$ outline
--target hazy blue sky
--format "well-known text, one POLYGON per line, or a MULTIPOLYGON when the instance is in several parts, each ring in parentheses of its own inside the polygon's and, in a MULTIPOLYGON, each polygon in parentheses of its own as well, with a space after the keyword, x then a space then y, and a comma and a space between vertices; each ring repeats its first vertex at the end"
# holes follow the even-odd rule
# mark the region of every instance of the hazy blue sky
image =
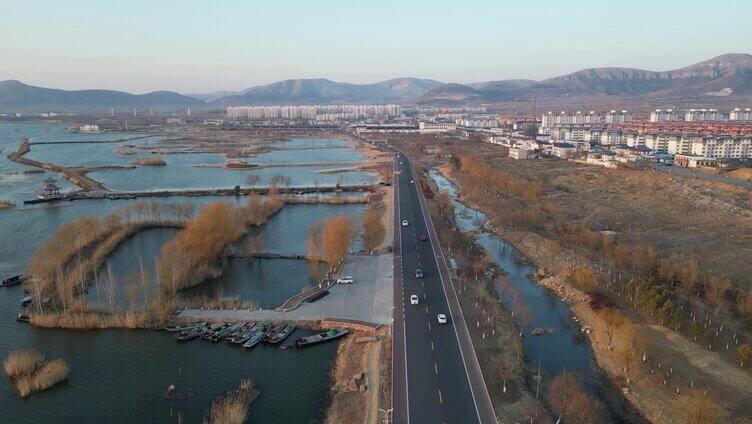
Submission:
POLYGON ((752 6, 749 0, 655 0, 587 1, 583 0, 409 1, 332 1, 316 0, 258 1, 84 1, 0 0, 0 80, 13 78, 37 85, 69 89, 108 88, 139 92, 161 89, 192 92, 245 88, 282 79, 323 77, 338 81, 371 82, 405 75, 451 82, 468 82, 512 78, 542 79, 589 67, 624 66, 655 70, 673 69, 728 52, 752 52, 752 6))

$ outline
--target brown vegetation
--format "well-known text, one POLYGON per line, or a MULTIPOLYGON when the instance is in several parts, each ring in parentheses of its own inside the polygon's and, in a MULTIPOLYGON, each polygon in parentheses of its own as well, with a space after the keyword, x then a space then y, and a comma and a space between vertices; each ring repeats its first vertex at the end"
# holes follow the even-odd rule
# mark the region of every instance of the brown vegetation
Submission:
POLYGON ((714 424, 725 415, 724 408, 721 401, 713 396, 706 393, 699 389, 693 389, 688 393, 680 397, 679 401, 680 407, 684 414, 686 424, 714 424))
POLYGON ((604 422, 604 410, 603 405, 596 400, 585 393, 579 378, 570 372, 564 372, 555 378, 548 387, 548 401, 551 408, 556 414, 558 418, 557 422, 562 421, 566 423, 581 424, 592 424, 604 422))
POLYGON ((366 252, 373 252, 379 244, 381 244, 385 236, 386 232, 382 222, 382 212, 377 208, 370 208, 363 213, 362 221, 363 220, 364 235, 363 236, 364 248, 366 252))
POLYGON ((166 162, 162 158, 158 157, 140 157, 138 158, 134 158, 131 162, 132 165, 143 166, 166 166, 166 162))
POLYGON ((4 371, 8 377, 15 379, 21 376, 30 374, 42 364, 44 360, 44 355, 36 351, 18 351, 10 353, 4 362, 4 371))
MULTIPOLYGON (((35 299, 49 298, 52 302, 52 306, 64 309, 76 307, 78 294, 85 292, 87 286, 107 256, 122 240, 144 228, 164 226, 180 226, 189 220, 193 212, 193 206, 189 204, 170 204, 137 202, 100 218, 85 216, 62 225, 53 236, 36 250, 27 264, 27 274, 31 276, 29 285, 35 299)), ((40 302, 36 302, 37 313, 42 311, 40 302)))
POLYGON ((26 397, 34 391, 40 391, 51 387, 68 378, 69 370, 69 366, 67 361, 63 359, 56 359, 46 363, 44 361, 44 357, 41 353, 34 351, 23 351, 19 352, 11 352, 4 362, 4 368, 6 373, 15 383, 15 385, 21 397, 26 397))
POLYGON ((198 284, 210 277, 219 275, 221 271, 221 261, 230 243, 239 239, 245 232, 247 227, 261 225, 273 214, 282 208, 284 202, 273 192, 269 197, 262 201, 256 196, 250 196, 246 208, 240 208, 228 202, 217 202, 204 206, 197 217, 192 221, 172 240, 162 248, 158 269, 162 290, 170 297, 174 296, 178 290, 198 284))
POLYGON ((11 207, 14 206, 14 203, 10 201, 2 200, 0 200, 0 209, 6 209, 11 207))
POLYGON ((260 394, 259 390, 254 388, 252 379, 242 379, 238 389, 214 401, 208 415, 204 420, 204 424, 240 424, 245 423, 251 405, 260 394))
POLYGON ((343 214, 327 217, 321 221, 310 226, 307 242, 308 254, 309 260, 317 263, 323 260, 329 264, 330 268, 337 266, 343 261, 351 246, 354 234, 354 222, 343 214))

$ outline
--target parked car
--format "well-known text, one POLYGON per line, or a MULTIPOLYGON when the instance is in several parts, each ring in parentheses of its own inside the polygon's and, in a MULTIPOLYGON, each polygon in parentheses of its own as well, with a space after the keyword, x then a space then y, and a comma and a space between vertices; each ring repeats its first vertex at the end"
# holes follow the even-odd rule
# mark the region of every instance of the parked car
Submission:
POLYGON ((441 324, 446 324, 447 322, 447 318, 445 314, 438 314, 437 317, 438 323, 441 324))
POLYGON ((352 276, 345 276, 337 279, 336 282, 339 284, 352 284, 354 281, 352 276))
POLYGON ((422 270, 420 269, 416 269, 415 274, 416 277, 418 278, 422 278, 424 275, 422 270))
POLYGON ((418 305, 419 303, 419 299, 417 295, 414 294, 410 296, 410 301, 411 305, 418 305))

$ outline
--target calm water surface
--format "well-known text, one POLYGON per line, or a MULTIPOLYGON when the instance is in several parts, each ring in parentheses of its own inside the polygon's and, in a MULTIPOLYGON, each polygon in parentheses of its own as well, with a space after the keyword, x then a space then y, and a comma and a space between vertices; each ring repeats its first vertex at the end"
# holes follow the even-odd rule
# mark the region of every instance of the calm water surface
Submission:
MULTIPOLYGON (((199 422, 215 397, 237 386, 242 378, 251 377, 262 392, 250 415, 250 422, 298 423, 317 422, 326 401, 329 373, 336 351, 336 343, 324 344, 300 351, 279 349, 263 345, 249 351, 224 344, 212 344, 199 340, 178 345, 166 332, 113 330, 87 332, 39 329, 15 321, 23 288, 0 288, 0 358, 15 350, 33 348, 42 351, 50 358, 65 357, 72 363, 69 381, 21 401, 6 377, 0 377, 0 421, 11 423, 154 423, 177 422, 180 415, 185 423, 199 422), (191 400, 169 403, 160 397, 171 383, 184 392, 190 389, 193 394, 191 400)), ((22 272, 30 255, 63 224, 83 215, 102 216, 133 201, 92 200, 24 206, 21 201, 32 198, 41 180, 50 174, 25 174, 26 167, 8 161, 4 156, 15 148, 22 135, 34 141, 110 140, 133 136, 129 134, 71 134, 66 126, 40 123, 0 123, 0 145, 5 151, 0 160, 0 198, 16 201, 16 207, 0 211, 0 278, 22 272)), ((241 184, 247 173, 189 167, 190 161, 225 161, 217 156, 182 159, 197 155, 165 155, 166 160, 182 167, 139 168, 139 173, 129 175, 126 171, 95 173, 112 179, 113 188, 141 189, 203 187, 241 184)), ((304 264, 282 260, 231 266, 226 291, 271 303, 305 282, 303 278, 290 282, 279 275, 302 274, 304 264), (259 280, 259 286, 251 285, 249 275, 259 280)), ((267 241, 266 250, 282 253, 303 253, 308 225, 324 216, 341 212, 356 217, 363 209, 362 205, 331 206, 288 205, 264 227, 254 230, 263 233, 267 241)), ((124 164, 133 158, 111 154, 118 144, 35 145, 32 157, 56 163, 82 165, 124 164)), ((149 270, 162 244, 172 237, 174 230, 154 230, 138 234, 118 248, 108 262, 119 280, 129 273, 140 270, 136 258, 143 258, 144 267, 149 270)), ((331 155, 326 154, 327 150, 305 149, 318 144, 316 140, 292 140, 290 149, 301 149, 287 159, 280 155, 277 160, 298 161, 305 152, 317 152, 309 162, 319 162, 321 157, 335 157, 342 161, 350 161, 354 152, 343 148, 339 140, 324 140, 319 143, 332 145, 331 155)), ((339 175, 314 174, 316 167, 296 169, 293 185, 319 177, 335 184, 339 175)), ((188 201, 200 206, 217 198, 176 198, 169 202, 188 201)), ((368 173, 348 173, 357 182, 373 177, 368 173)), ((245 198, 225 198, 219 200, 244 202, 245 198)), ((59 181, 64 190, 74 189, 64 181, 59 181)), ((155 139, 144 139, 136 142, 149 143, 155 139)))

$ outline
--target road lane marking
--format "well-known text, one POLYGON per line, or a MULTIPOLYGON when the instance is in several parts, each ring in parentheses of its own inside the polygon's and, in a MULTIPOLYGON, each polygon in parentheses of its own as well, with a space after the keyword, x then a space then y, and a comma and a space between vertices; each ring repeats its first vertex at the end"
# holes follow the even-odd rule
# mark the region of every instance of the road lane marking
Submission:
POLYGON ((429 313, 427 305, 425 308, 426 314, 428 314, 429 313))
POLYGON ((432 350, 435 350, 434 344, 433 340, 430 341, 432 350))
POLYGON ((437 365, 438 364, 434 363, 435 374, 438 374, 437 365))
POLYGON ((430 321, 426 324, 428 324, 429 332, 431 329, 431 325, 430 321))
POLYGON ((439 398, 440 403, 443 404, 443 400, 441 391, 439 388, 438 392, 439 398))

